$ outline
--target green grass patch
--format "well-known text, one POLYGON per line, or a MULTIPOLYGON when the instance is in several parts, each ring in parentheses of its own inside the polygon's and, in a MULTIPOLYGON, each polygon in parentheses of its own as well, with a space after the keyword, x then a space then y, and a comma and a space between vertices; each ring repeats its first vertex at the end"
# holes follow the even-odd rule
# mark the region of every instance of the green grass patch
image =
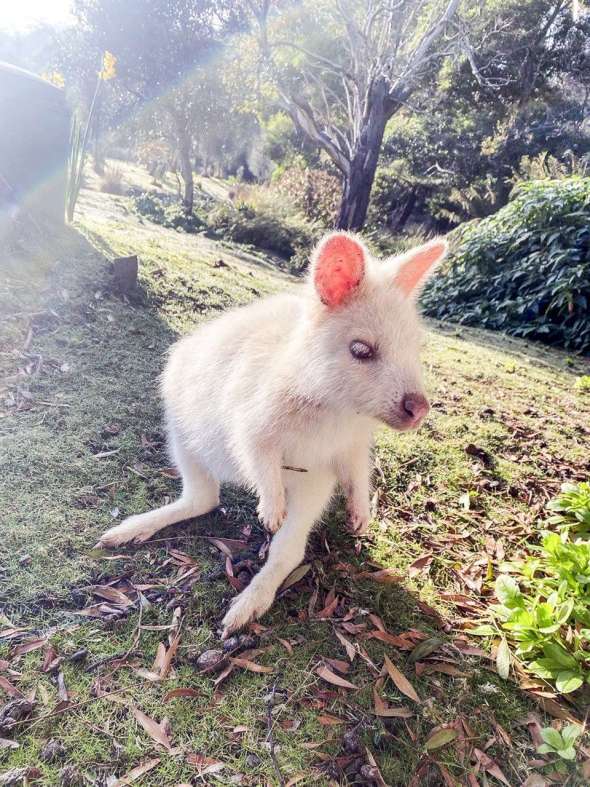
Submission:
POLYGON ((169 474, 157 387, 167 349, 176 337, 225 308, 295 284, 267 255, 199 234, 184 234, 141 219, 125 197, 83 190, 79 226, 57 237, 28 243, 3 271, 0 302, 3 311, 0 410, 1 599, 5 616, 0 632, 16 626, 27 630, 13 639, 1 639, 1 655, 19 675, 2 672, 23 694, 36 693, 32 718, 4 733, 20 747, 0 750, 1 768, 40 767, 44 784, 58 784, 64 762, 43 762, 40 755, 49 736, 63 742, 67 761, 93 781, 123 775, 152 757, 161 760, 143 779, 147 785, 170 785, 199 779, 187 752, 224 762, 224 770, 203 777, 221 784, 274 784, 277 779, 269 742, 268 703, 276 757, 285 782, 303 773, 301 784, 360 783, 368 747, 388 784, 405 785, 426 756, 425 742, 439 725, 469 723, 465 758, 454 741, 431 752, 431 780, 441 779, 437 761, 459 782, 474 770, 473 748, 485 749, 513 784, 524 782, 537 751, 521 719, 538 710, 534 699, 498 675, 492 660, 478 653, 465 631, 493 597, 494 584, 504 562, 519 557, 524 542, 539 534, 539 513, 564 482, 575 483, 587 477, 590 404, 573 383, 589 369, 581 359, 470 329, 431 324, 424 356, 433 409, 427 424, 418 434, 397 435, 383 430, 377 437, 372 526, 368 538, 358 542, 345 533, 343 507, 338 501, 311 538, 308 553, 309 573, 279 597, 246 649, 262 649, 252 660, 274 671, 257 673, 238 667, 216 687, 217 672, 202 672, 197 660, 204 650, 219 649, 218 622, 235 592, 225 576, 225 558, 204 536, 240 538, 251 528, 246 551, 233 560, 235 572, 256 572, 264 536, 256 522, 254 500, 239 490, 223 489, 223 511, 164 531, 160 537, 111 561, 91 550, 102 531, 126 515, 156 506, 178 494, 178 482, 169 474), (139 614, 136 602, 125 612, 89 619, 78 612, 99 601, 92 588, 142 586, 150 605, 139 614), (111 293, 109 258, 130 253, 140 256, 140 292, 129 303, 111 293), (422 699, 416 705, 388 677, 378 689, 384 703, 411 709, 409 718, 376 716, 373 691, 387 654, 422 699), (167 644, 175 608, 181 608, 182 635, 171 673, 162 681, 148 681, 160 643, 167 644), (349 660, 335 629, 353 643, 358 653, 342 677, 356 686, 354 691, 333 686, 316 673, 326 659, 349 660), (156 744, 133 717, 133 706, 158 722, 168 718, 172 754, 156 744), (20 642, 46 634, 60 661, 54 670, 43 672, 48 645, 22 656, 13 655, 20 642), (194 584, 179 581, 178 551, 195 561, 194 584), (415 663, 411 654, 417 643, 440 638, 439 649, 415 663), (331 594, 339 599, 332 618, 316 618, 331 594), (194 688, 196 697, 165 699, 174 688, 194 688), (390 643, 376 637, 378 619, 389 635, 407 637, 390 643), (60 711, 59 672, 70 703, 60 711), (385 584, 370 577, 385 568, 394 580, 385 584), (510 732, 512 748, 498 734, 495 723, 510 732), (436 671, 444 661, 461 674, 436 671), (111 657, 129 654, 120 665, 111 657), (70 658, 85 649, 83 661, 70 658))

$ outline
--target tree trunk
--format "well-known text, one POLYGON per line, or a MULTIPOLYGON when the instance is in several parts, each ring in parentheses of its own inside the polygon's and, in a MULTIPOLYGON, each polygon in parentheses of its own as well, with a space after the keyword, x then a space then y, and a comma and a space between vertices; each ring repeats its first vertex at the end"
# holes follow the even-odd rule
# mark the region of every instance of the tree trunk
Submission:
POLYGON ((93 124, 92 134, 93 138, 93 168, 97 175, 103 176, 105 172, 105 162, 104 149, 102 137, 101 119, 103 102, 103 91, 98 91, 95 102, 93 124))
POLYGON ((178 154, 179 166, 184 186, 183 201, 183 207, 186 214, 192 213, 194 204, 194 182, 193 178, 191 141, 186 122, 181 119, 177 118, 178 154))
POLYGON ((393 112, 392 108, 387 106, 387 88, 385 82, 381 80, 374 85, 366 114, 362 122, 362 130, 352 158, 348 172, 344 179, 344 185, 336 228, 356 231, 362 229, 365 222, 371 193, 387 120, 393 112))
POLYGON ((400 207, 399 205, 392 211, 389 224, 391 230, 396 233, 401 233, 403 230, 415 206, 417 199, 416 191, 412 191, 412 192, 405 202, 400 207))

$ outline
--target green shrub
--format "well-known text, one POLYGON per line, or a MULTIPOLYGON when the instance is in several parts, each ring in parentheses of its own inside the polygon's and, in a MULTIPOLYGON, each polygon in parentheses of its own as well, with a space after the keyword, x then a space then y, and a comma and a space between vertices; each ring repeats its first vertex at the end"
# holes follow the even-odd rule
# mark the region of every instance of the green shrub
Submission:
POLYGON ((590 537, 590 482, 583 482, 575 484, 567 483, 562 485, 560 496, 548 503, 548 509, 555 513, 549 520, 549 524, 557 525, 560 530, 575 537, 590 537))
POLYGON ((292 269, 297 270, 301 268, 303 259, 307 260, 307 256, 320 234, 317 228, 294 217, 285 217, 266 210, 257 210, 249 205, 241 204, 237 206, 223 204, 209 214, 209 226, 220 234, 236 242, 253 245, 259 248, 274 252, 288 260, 294 259, 292 269))
POLYGON ((141 215, 156 223, 171 229, 182 230, 188 233, 193 233, 206 228, 205 221, 194 212, 187 215, 178 202, 168 200, 148 192, 143 192, 133 197, 134 209, 141 215))
POLYGON ((566 761, 572 761, 576 759, 576 752, 574 746, 575 742, 582 734, 583 730, 581 726, 574 724, 570 724, 565 726, 559 731, 553 727, 547 727, 540 730, 540 735, 544 742, 537 749, 538 753, 555 755, 566 761))
POLYGON ((531 547, 534 554, 523 562, 511 564, 516 576, 501 575, 496 582, 496 594, 501 604, 492 607, 508 637, 516 646, 516 653, 522 660, 526 669, 541 678, 554 682, 558 692, 571 693, 590 681, 590 652, 588 648, 590 637, 590 541, 565 541, 556 533, 547 533, 540 547, 531 547))
POLYGON ((584 352, 590 350, 590 178, 574 177, 557 181, 535 181, 521 184, 516 188, 508 205, 489 218, 464 225, 453 233, 455 249, 439 272, 426 287, 422 297, 425 313, 435 317, 503 331, 584 352))

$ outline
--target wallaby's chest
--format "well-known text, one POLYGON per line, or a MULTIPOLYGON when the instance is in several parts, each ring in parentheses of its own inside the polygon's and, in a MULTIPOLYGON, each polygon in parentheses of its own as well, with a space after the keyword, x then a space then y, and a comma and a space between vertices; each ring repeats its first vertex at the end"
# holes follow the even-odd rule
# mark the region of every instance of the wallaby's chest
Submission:
POLYGON ((371 439, 371 428, 366 422, 362 422, 353 416, 327 414, 323 417, 310 419, 299 424, 297 429, 286 430, 282 438, 284 460, 286 464, 307 469, 318 467, 331 467, 343 457, 347 455, 357 446, 364 443, 369 446, 371 439))

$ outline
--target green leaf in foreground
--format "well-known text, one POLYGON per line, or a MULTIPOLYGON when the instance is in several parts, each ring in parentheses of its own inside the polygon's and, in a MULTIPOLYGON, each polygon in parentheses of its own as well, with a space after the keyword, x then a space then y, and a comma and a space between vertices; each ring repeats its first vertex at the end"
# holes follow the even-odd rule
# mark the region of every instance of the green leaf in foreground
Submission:
POLYGON ((511 660, 511 655, 507 640, 503 637, 502 639, 496 653, 496 665, 498 673, 502 678, 506 679, 509 677, 511 660))
POLYGON ((443 747, 457 738, 457 730, 450 728, 443 728, 430 735, 425 744, 426 751, 431 751, 443 747))

